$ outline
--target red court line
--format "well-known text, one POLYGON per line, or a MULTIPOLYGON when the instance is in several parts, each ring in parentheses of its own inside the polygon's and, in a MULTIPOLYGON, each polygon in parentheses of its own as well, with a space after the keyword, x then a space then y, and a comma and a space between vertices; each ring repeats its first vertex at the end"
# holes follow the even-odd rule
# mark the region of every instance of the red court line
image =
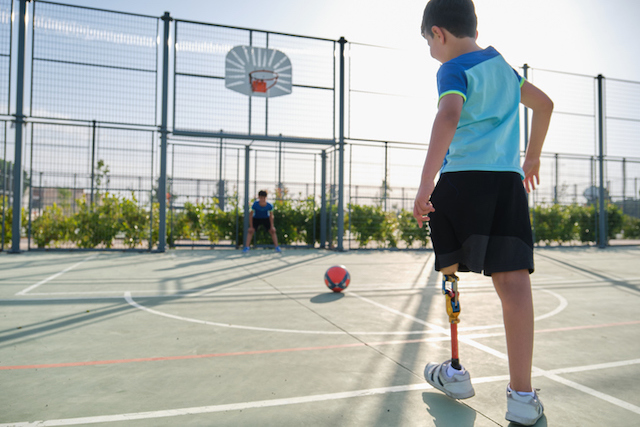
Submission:
MULTIPOLYGON (((422 338, 424 339, 401 340, 365 343, 357 343, 310 347, 279 349, 238 352, 218 353, 199 355, 191 355, 158 357, 112 360, 64 363, 54 364, 22 365, 6 366, 0 366, 0 370, 42 369, 49 368, 75 367, 143 362, 183 360, 222 357, 266 354, 305 351, 313 351, 331 349, 392 344, 402 344, 426 342, 434 338, 422 338)), ((593 329, 629 325, 640 324, 640 321, 625 322, 558 328, 551 329, 535 330, 536 333, 558 332, 574 330, 593 329)))
POLYGON ((326 349, 341 348, 363 346, 368 345, 364 343, 353 343, 351 344, 333 345, 317 347, 311 347, 280 349, 264 350, 240 352, 218 353, 211 354, 158 357, 130 359, 111 360, 50 364, 28 365, 4 366, 0 366, 0 370, 37 369, 101 365, 156 361, 165 361, 182 360, 234 356, 249 355, 303 351, 322 350, 326 349))

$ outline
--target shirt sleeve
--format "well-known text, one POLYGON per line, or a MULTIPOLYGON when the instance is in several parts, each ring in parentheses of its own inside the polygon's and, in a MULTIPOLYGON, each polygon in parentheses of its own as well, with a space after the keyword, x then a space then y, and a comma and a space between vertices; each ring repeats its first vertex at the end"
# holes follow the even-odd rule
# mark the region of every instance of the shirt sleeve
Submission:
POLYGON ((516 70, 512 68, 514 72, 518 79, 520 88, 521 88, 526 80, 526 79, 521 76, 516 70))
POLYGON ((465 72, 463 68, 457 64, 445 63, 439 68, 437 75, 437 82, 439 95, 438 104, 443 97, 450 94, 457 94, 461 96, 466 103, 467 97, 467 80, 465 72))

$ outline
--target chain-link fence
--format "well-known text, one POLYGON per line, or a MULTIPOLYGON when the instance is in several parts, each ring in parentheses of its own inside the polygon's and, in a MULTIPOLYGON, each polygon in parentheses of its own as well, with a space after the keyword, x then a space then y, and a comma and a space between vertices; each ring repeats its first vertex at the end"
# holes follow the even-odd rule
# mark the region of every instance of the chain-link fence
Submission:
POLYGON ((622 209, 623 213, 640 219, 640 188, 637 181, 640 177, 640 82, 634 82, 607 78, 605 91, 606 143, 607 158, 612 157, 608 162, 606 168, 606 189, 612 201, 622 209))
MULTIPOLYGON (((0 224, 0 250, 4 250, 11 244, 12 229, 12 208, 11 203, 13 199, 14 181, 14 171, 12 159, 14 150, 13 141, 9 139, 10 133, 8 130, 10 126, 9 122, 1 120, 0 125, 1 146, 0 155, 0 207, 1 211, 0 224)), ((25 178, 25 183, 28 188, 28 182, 25 178)))
POLYGON ((541 178, 544 184, 531 197, 535 227, 544 227, 536 234, 539 241, 550 243, 554 241, 573 243, 597 242, 603 247, 608 239, 616 239, 616 243, 636 243, 640 235, 640 195, 636 184, 640 175, 640 152, 639 145, 640 117, 637 98, 640 93, 640 82, 633 82, 545 70, 529 69, 529 79, 548 93, 555 103, 554 114, 542 157, 541 178), (560 239, 558 229, 570 227, 573 220, 579 227, 572 240, 567 237, 560 239), (556 234, 546 223, 552 219, 556 223, 567 223, 555 226, 556 234), (563 217, 554 216, 553 209, 561 211, 557 206, 564 207, 563 217), (535 220, 536 212, 542 215, 542 221, 535 220))
MULTIPOLYGON (((542 157, 540 176, 542 185, 530 195, 534 232, 538 243, 583 244, 589 242, 599 242, 600 230, 604 224, 603 234, 617 243, 636 243, 640 235, 640 198, 637 183, 640 172, 640 120, 638 100, 640 83, 602 78, 603 88, 598 90, 598 77, 536 69, 525 66, 518 71, 548 93, 555 103, 554 114, 542 157), (560 215, 553 216, 554 209, 562 211, 560 215), (559 229, 569 229, 574 231, 561 233, 559 229), (599 216, 607 217, 602 225, 599 216)), ((409 52, 365 45, 351 44, 350 49, 349 107, 348 190, 349 207, 347 226, 350 247, 419 247, 427 244, 426 234, 406 220, 411 210, 427 148, 428 134, 425 129, 432 121, 437 100, 430 98, 421 77, 427 65, 409 52), (394 74, 386 68, 403 65, 402 79, 388 77, 394 74)), ((526 149, 526 136, 531 115, 523 110, 521 117, 522 150, 526 149)))
POLYGON ((25 131, 23 167, 31 183, 22 203, 27 208, 25 226, 28 248, 151 248, 154 244, 152 236, 154 185, 157 178, 157 134, 155 130, 157 109, 159 18, 38 1, 32 3, 33 22, 31 28, 31 65, 25 71, 30 75, 28 111, 29 121, 25 131))
POLYGON ((9 131, 10 127, 11 81, 11 68, 13 21, 13 0, 0 0, 0 214, 0 250, 4 250, 11 240, 12 209, 11 204, 13 199, 14 177, 13 161, 14 157, 14 144, 9 131))
POLYGON ((106 11, 38 1, 33 3, 31 91, 30 116, 36 118, 58 119, 152 126, 156 125, 159 18, 106 11))
POLYGON ((28 204, 28 247, 89 248, 127 248, 142 247, 151 248, 154 188, 154 164, 157 160, 156 131, 127 129, 94 124, 89 125, 73 124, 31 123, 28 130, 28 163, 27 170, 31 185, 26 199, 28 204))
POLYGON ((175 27, 174 57, 175 61, 174 86, 174 130, 227 134, 265 136, 289 136, 335 140, 335 58, 336 42, 334 41, 200 23, 176 20, 175 27), (235 45, 276 50, 286 54, 294 65, 292 75, 292 91, 289 95, 277 98, 261 97, 251 97, 229 90, 225 86, 225 69, 226 55, 235 45))
MULTIPOLYGON (((322 154, 310 149, 292 149, 279 144, 275 147, 261 146, 249 148, 239 142, 221 140, 216 144, 181 137, 171 138, 168 151, 169 243, 177 247, 187 247, 240 246, 245 243, 243 226, 244 214, 243 210, 245 179, 249 176, 248 186, 249 203, 253 203, 259 191, 264 189, 268 194, 268 201, 276 206, 275 215, 279 241, 286 246, 311 246, 322 244, 320 240, 320 218, 322 186, 322 154)), ((270 242, 270 238, 260 233, 254 237, 254 244, 261 245, 270 242)))
MULTIPOLYGON (((242 246, 249 219, 244 215, 260 190, 267 190, 276 210, 279 240, 286 245, 343 248, 422 248, 428 246, 428 228, 418 229, 411 213, 438 99, 432 89, 437 65, 425 53, 204 23, 140 15, 40 1, 15 1, 29 13, 24 41, 18 43, 18 54, 12 51, 14 33, 21 32, 12 26, 13 0, 0 0, 0 163, 2 250, 45 248, 107 248, 147 250, 164 248, 164 238, 171 246, 242 246), (225 79, 227 54, 236 47, 245 49, 248 61, 267 62, 264 52, 283 52, 293 66, 282 74, 291 78, 291 93, 281 97, 251 96, 231 90, 225 79), (17 222, 12 210, 15 200, 21 201, 22 211, 17 222), (23 237, 16 249, 12 236, 15 231, 23 237), (24 109, 18 112, 18 98, 24 92, 24 109), (160 223, 166 217, 166 237, 160 223), (19 133, 22 144, 13 143, 19 133)), ((600 242, 599 235, 616 240, 632 237, 640 214, 638 179, 640 172, 640 83, 524 67, 519 71, 550 95, 556 107, 542 158, 541 185, 530 197, 536 239, 541 242, 600 242), (574 231, 559 238, 549 228, 565 228, 567 222, 574 231)), ((524 108, 521 116, 523 151, 529 117, 524 108)), ((270 244, 269 235, 257 235, 254 245, 270 244)))
MULTIPOLYGON (((170 139, 168 174, 170 189, 170 217, 169 242, 175 246, 242 246, 245 242, 245 210, 257 196, 258 190, 267 190, 276 206, 275 213, 279 242, 289 246, 312 246, 326 243, 320 240, 319 219, 324 190, 321 184, 321 153, 333 145, 336 137, 336 41, 187 21, 175 20, 174 64, 173 135, 170 139), (237 46, 245 48, 246 57, 231 58, 236 68, 241 60, 254 61, 268 65, 270 57, 255 58, 263 52, 283 52, 294 65, 290 71, 292 91, 289 95, 275 98, 251 96, 229 90, 225 77, 228 53, 237 46)), ((271 241, 258 233, 253 240, 258 246, 271 241)))

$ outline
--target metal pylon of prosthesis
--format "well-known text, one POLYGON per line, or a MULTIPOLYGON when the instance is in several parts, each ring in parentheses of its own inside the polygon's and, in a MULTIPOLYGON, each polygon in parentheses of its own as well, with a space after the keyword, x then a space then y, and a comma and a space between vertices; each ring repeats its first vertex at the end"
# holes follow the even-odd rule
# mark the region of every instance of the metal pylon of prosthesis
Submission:
POLYGON ((451 349, 452 351, 451 364, 454 369, 462 369, 459 362, 458 349, 457 325, 460 321, 459 316, 460 312, 459 293, 457 287, 459 278, 454 274, 443 275, 442 290, 446 298, 446 308, 449 319, 451 330, 451 349), (451 283, 451 287, 447 287, 447 283, 451 283))

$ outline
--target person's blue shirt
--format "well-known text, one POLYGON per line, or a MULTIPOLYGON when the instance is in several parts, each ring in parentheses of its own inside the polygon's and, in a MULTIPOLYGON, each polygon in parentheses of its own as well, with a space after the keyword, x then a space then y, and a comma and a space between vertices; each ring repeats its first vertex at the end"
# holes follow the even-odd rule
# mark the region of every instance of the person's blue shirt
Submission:
POLYGON ((441 173, 461 171, 506 171, 517 172, 524 178, 520 162, 520 137, 519 116, 520 90, 524 80, 504 59, 492 46, 482 50, 464 54, 442 64, 437 75, 439 99, 449 94, 457 94, 463 97, 464 103, 457 129, 442 166, 441 173))
POLYGON ((252 208, 251 208, 254 212, 253 218, 261 219, 268 218, 269 218, 269 211, 273 210, 273 206, 269 203, 267 201, 266 206, 260 206, 259 201, 255 201, 252 206, 252 208))

